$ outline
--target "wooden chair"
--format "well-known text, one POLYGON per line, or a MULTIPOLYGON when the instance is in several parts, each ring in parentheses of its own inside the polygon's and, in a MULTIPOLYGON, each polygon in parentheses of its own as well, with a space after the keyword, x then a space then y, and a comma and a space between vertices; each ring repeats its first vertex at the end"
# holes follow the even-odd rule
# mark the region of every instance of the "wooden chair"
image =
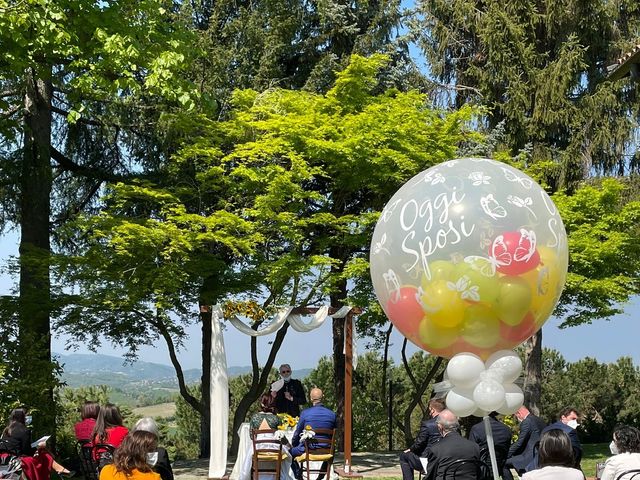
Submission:
POLYGON ((282 441, 276 439, 275 434, 276 430, 270 429, 259 429, 253 431, 251 436, 253 445, 252 468, 252 476, 253 480, 259 480, 259 474, 262 473, 274 474, 274 480, 280 480, 280 474, 282 466, 282 461, 287 458, 287 453, 283 451, 283 446, 282 441))
POLYGON ((640 478, 640 469, 632 469, 621 473, 621 474, 617 476, 615 480, 622 480, 623 478, 626 480, 631 480, 636 479, 636 477, 640 478), (625 476, 630 475, 632 476, 627 477, 625 476))
POLYGON ((474 460, 476 459, 466 460, 463 459, 455 461, 444 469, 442 476, 443 480, 455 480, 457 475, 463 473, 462 469, 467 476, 473 468, 475 472, 475 478, 479 480, 488 478, 492 478, 491 467, 481 460, 474 460))
POLYGON ((328 429, 317 428, 313 438, 305 440, 305 452, 295 459, 302 467, 306 477, 302 476, 305 480, 315 480, 322 477, 327 480, 330 480, 330 474, 334 458, 335 438, 335 429, 328 429), (317 475, 312 479, 312 474, 317 475), (319 467, 315 466, 320 463, 319 467))

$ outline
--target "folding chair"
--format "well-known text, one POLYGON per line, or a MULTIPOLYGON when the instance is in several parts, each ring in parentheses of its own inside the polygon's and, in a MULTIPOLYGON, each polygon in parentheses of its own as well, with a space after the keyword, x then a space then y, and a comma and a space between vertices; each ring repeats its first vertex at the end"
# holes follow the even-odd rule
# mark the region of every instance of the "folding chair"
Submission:
POLYGON ((101 443, 93 445, 91 454, 94 462, 97 463, 97 469, 96 469, 98 477, 102 468, 106 465, 113 463, 114 455, 116 448, 110 444, 106 444, 101 443))
POLYGON ((280 480, 280 474, 283 460, 287 458, 287 454, 283 450, 282 441, 276 439, 275 434, 276 430, 267 429, 261 430, 254 430, 252 434, 253 453, 252 460, 252 472, 253 480, 259 480, 260 473, 274 474, 274 480, 280 480))
POLYGON ((491 467, 481 460, 466 460, 462 459, 455 461, 444 469, 442 476, 442 480, 454 480, 458 474, 463 475, 461 474, 469 475, 473 470, 475 473, 475 479, 482 479, 486 478, 487 472, 491 472, 491 467))
POLYGON ((328 429, 316 428, 314 438, 305 440, 305 452, 295 459, 302 466, 306 476, 306 480, 320 480, 321 478, 330 479, 330 474, 334 458, 335 438, 335 429, 328 429), (318 475, 312 479, 312 474, 318 475), (321 463, 318 468, 316 462, 321 463))
POLYGON ((640 478, 640 469, 632 469, 621 473, 621 474, 617 476, 615 480, 631 480, 636 479, 636 477, 640 478), (632 475, 627 477, 627 475, 630 475, 631 473, 632 475))
POLYGON ((93 456, 93 445, 88 441, 81 441, 76 444, 76 448, 77 454, 80 460, 80 470, 85 480, 98 480, 98 463, 93 456))

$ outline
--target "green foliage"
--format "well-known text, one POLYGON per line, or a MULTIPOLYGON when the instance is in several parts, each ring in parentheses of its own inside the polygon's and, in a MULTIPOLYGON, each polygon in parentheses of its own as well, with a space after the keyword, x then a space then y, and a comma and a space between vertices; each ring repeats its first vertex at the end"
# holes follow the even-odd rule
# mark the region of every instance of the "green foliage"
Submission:
POLYGON ((627 201, 625 184, 615 179, 609 178, 595 184, 587 184, 580 187, 571 196, 559 191, 552 197, 561 214, 569 238, 570 268, 559 311, 566 316, 563 326, 589 323, 596 318, 607 318, 622 311, 621 304, 640 291, 640 201, 627 201))
POLYGON ((582 2, 527 0, 488 1, 466 0, 422 0, 417 3, 417 15, 410 20, 411 28, 429 63, 433 75, 441 81, 456 84, 455 96, 449 97, 458 106, 470 101, 487 107, 487 126, 491 129, 502 123, 506 134, 504 146, 513 154, 528 146, 534 162, 552 160, 559 168, 551 185, 570 185, 595 172, 621 172, 637 168, 637 162, 630 161, 635 152, 634 134, 638 109, 638 85, 626 81, 610 82, 606 81, 607 67, 636 44, 640 11, 636 3, 625 0, 589 0, 582 2))
POLYGON ((590 442, 601 442, 608 441, 615 425, 622 423, 634 425, 640 421, 640 404, 638 400, 640 376, 640 368, 634 365, 630 358, 622 357, 614 363, 605 364, 588 357, 574 363, 567 363, 558 352, 546 349, 543 352, 543 366, 541 414, 551 421, 563 407, 572 405, 581 412, 580 433, 584 440, 590 442))
MULTIPOLYGON (((197 458, 200 451, 200 433, 201 419, 198 413, 180 397, 176 402, 176 412, 175 416, 176 422, 176 430, 171 440, 175 450, 175 460, 197 458)), ((199 401, 201 397, 201 385, 190 387, 190 391, 199 401)))

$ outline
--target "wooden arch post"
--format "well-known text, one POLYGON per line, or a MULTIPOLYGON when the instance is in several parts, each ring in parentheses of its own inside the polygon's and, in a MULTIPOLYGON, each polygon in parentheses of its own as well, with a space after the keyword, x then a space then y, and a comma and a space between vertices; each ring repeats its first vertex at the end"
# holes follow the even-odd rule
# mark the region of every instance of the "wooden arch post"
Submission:
MULTIPOLYGON (((349 465, 348 472, 343 469, 336 469, 340 477, 360 478, 364 476, 353 471, 352 466, 351 450, 352 444, 352 386, 353 364, 353 333, 352 322, 353 316, 362 313, 361 308, 352 308, 344 318, 345 324, 345 364, 344 379, 345 383, 344 404, 344 455, 345 465, 349 465)), ((299 307, 292 310, 291 314, 314 314, 320 309, 316 307, 299 307)), ((330 307, 328 313, 331 315, 335 314, 339 309, 334 307, 330 307)))

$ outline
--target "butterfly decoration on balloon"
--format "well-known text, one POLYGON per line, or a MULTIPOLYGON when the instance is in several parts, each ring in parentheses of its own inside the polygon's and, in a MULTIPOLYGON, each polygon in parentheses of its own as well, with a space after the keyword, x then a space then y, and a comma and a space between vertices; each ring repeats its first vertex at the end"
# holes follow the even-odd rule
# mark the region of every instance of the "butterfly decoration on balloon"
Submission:
MULTIPOLYGON (((484 158, 464 158, 442 163, 418 174, 401 187, 386 205, 376 226, 371 243, 370 266, 375 293, 385 313, 402 334, 418 346, 434 354, 448 358, 463 353, 477 357, 476 364, 487 362, 493 353, 509 351, 535 333, 551 315, 560 297, 566 278, 568 262, 567 237, 559 212, 545 191, 532 179, 522 172, 504 163, 484 158)), ((496 377, 496 366, 483 368, 483 375, 496 377)))

